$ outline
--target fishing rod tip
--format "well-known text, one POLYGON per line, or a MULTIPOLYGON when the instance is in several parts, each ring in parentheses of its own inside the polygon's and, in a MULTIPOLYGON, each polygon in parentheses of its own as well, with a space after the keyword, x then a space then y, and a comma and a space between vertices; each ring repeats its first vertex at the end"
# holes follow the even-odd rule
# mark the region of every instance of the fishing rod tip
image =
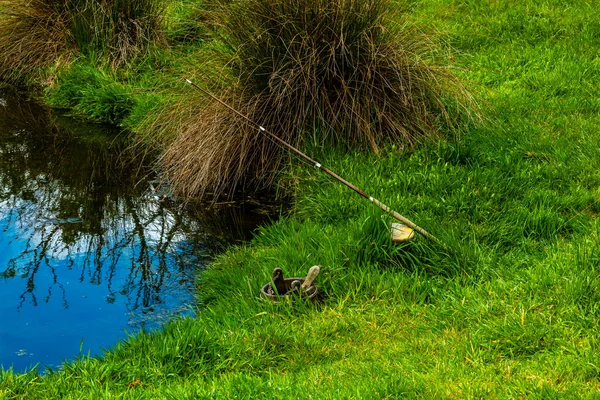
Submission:
POLYGON ((188 84, 193 84, 191 80, 187 79, 185 79, 188 84))

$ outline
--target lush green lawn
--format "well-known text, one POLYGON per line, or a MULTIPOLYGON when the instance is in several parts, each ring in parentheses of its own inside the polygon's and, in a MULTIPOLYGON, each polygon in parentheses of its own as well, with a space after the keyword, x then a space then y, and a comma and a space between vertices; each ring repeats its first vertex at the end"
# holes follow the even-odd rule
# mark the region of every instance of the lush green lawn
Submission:
POLYGON ((173 322, 161 333, 138 336, 116 346, 103 359, 81 360, 47 376, 1 374, 0 398, 257 398, 396 398, 401 396, 435 398, 600 397, 600 226, 600 22, 593 4, 582 1, 459 1, 426 0, 410 3, 417 15, 448 32, 448 40, 461 52, 454 62, 464 68, 461 75, 479 85, 489 117, 485 125, 464 130, 456 143, 430 144, 410 153, 387 148, 383 155, 344 154, 328 148, 317 155, 327 165, 441 238, 453 248, 449 252, 421 238, 402 248, 387 242, 387 221, 370 204, 311 168, 296 168, 283 182, 297 194, 294 214, 261 231, 250 245, 229 251, 202 275, 199 289, 203 302, 197 318, 173 322), (292 275, 303 274, 314 264, 324 265, 318 283, 326 294, 322 304, 270 304, 257 296, 275 266, 292 275))

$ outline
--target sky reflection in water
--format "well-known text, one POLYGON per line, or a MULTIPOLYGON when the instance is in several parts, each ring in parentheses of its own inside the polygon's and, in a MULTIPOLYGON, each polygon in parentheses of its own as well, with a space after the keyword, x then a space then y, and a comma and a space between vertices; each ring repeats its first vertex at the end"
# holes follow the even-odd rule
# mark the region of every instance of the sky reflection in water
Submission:
POLYGON ((37 363, 55 368, 65 359, 72 359, 79 354, 99 354, 128 332, 153 328, 176 315, 192 314, 196 274, 222 244, 243 238, 263 218, 235 207, 217 211, 199 206, 185 207, 163 198, 143 176, 147 171, 139 168, 140 161, 114 140, 107 143, 106 133, 91 125, 80 126, 67 119, 58 120, 46 110, 0 92, 0 245, 0 366, 21 371, 37 363))

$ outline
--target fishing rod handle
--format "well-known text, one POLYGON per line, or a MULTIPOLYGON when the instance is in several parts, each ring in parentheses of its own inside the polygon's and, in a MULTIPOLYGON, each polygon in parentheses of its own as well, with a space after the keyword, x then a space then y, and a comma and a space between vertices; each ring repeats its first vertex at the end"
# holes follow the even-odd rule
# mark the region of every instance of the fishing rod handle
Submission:
POLYGON ((383 211, 389 214, 394 218, 400 222, 414 230, 426 238, 431 239, 441 244, 441 241, 434 236, 429 233, 421 227, 417 225, 389 207, 385 204, 374 198, 370 197, 369 200, 383 211))

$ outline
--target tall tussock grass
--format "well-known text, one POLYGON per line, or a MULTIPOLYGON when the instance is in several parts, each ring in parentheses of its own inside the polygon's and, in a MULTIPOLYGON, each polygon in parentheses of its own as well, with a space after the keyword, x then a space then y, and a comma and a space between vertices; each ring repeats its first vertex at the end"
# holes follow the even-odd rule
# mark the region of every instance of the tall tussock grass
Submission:
POLYGON ((79 49, 94 51, 99 50, 107 55, 113 64, 117 66, 126 64, 131 58, 148 49, 150 44, 164 39, 162 28, 166 0, 70 0, 71 28, 74 40, 79 49))
POLYGON ((146 50, 153 41, 162 39, 161 23, 166 0, 0 0, 0 78, 7 80, 19 79, 34 71, 81 52, 85 53, 104 54, 113 66, 123 65, 134 56, 146 50))
MULTIPOLYGON (((202 197, 206 194, 216 197, 225 194, 231 195, 239 188, 250 188, 254 191, 267 188, 272 182, 276 172, 282 165, 285 153, 265 136, 250 127, 245 119, 226 107, 214 102, 200 100, 183 103, 168 113, 164 113, 158 117, 159 125, 167 124, 166 130, 180 129, 173 141, 168 144, 160 159, 161 169, 176 192, 186 197, 202 197), (174 119, 167 121, 169 115, 174 119), (183 118, 177 118, 183 113, 183 118)), ((243 114, 257 118, 260 112, 261 103, 257 98, 247 97, 235 90, 221 92, 221 98, 243 114)), ((281 138, 289 139, 281 130, 277 130, 281 138)))
MULTIPOLYGON (((452 110, 470 111, 473 105, 472 97, 461 82, 445 64, 440 48, 401 12, 394 12, 393 3, 387 0, 208 0, 207 5, 207 21, 221 44, 215 56, 223 67, 223 74, 233 78, 223 96, 242 105, 242 112, 295 146, 331 144, 375 150, 390 142, 405 146, 412 146, 424 139, 439 136, 441 125, 455 125, 458 119, 452 110)), ((253 127, 239 120, 231 111, 199 99, 196 111, 172 130, 180 132, 163 157, 164 164, 175 185, 188 194, 199 194, 242 183, 268 182, 282 163, 281 153, 253 127)))
POLYGON ((0 0, 0 80, 16 80, 38 69, 49 65, 69 56, 69 44, 71 34, 69 30, 69 17, 64 7, 60 7, 60 1, 42 0, 0 0))

